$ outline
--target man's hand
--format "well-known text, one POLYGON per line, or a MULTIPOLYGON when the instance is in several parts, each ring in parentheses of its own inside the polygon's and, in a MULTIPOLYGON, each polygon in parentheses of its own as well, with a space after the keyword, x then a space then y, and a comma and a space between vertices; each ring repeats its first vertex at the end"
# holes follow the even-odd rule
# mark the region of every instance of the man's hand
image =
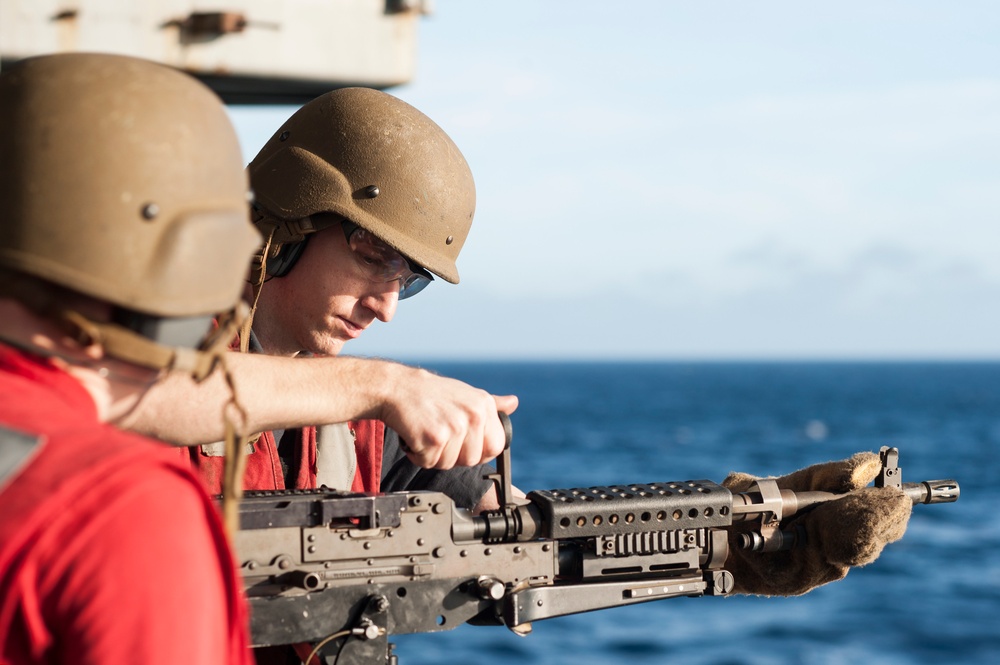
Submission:
MULTIPOLYGON (((804 594, 815 587, 844 578, 851 566, 863 566, 876 560, 885 545, 901 538, 905 531, 912 508, 912 502, 900 489, 867 487, 879 474, 881 467, 879 455, 863 451, 846 460, 814 465, 777 479, 778 488, 796 491, 821 491, 847 494, 842 498, 823 503, 782 523, 783 530, 797 524, 805 529, 806 544, 793 550, 763 553, 740 550, 734 545, 739 532, 731 532, 729 557, 726 566, 735 576, 735 593, 788 596, 804 594)), ((732 473, 721 483, 735 493, 747 490, 756 478, 744 473, 732 473)))
POLYGON ((447 469, 457 466, 473 466, 490 461, 502 452, 506 444, 505 433, 497 412, 513 413, 519 404, 516 396, 496 396, 454 379, 439 376, 425 370, 398 366, 403 373, 386 399, 379 418, 396 431, 406 446, 404 450, 413 463, 424 468, 447 469))

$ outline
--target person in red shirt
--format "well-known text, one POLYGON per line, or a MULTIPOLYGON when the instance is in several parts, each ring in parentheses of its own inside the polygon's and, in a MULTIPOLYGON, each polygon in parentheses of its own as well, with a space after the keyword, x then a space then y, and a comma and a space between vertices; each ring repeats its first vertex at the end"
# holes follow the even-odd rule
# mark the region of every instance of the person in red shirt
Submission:
POLYGON ((235 322, 243 274, 260 238, 246 216, 247 184, 236 134, 220 101, 206 86, 175 70, 134 57, 75 53, 28 58, 0 73, 0 202, 0 403, 0 663, 250 665, 246 605, 218 510, 191 469, 170 446, 119 430, 115 424, 133 410, 144 391, 169 370, 203 378, 215 369, 235 322))

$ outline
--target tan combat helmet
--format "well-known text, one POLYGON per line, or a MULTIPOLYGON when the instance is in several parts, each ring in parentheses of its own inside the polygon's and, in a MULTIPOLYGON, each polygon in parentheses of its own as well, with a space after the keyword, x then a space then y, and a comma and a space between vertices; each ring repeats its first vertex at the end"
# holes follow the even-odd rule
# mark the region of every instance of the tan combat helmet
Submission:
MULTIPOLYGON (((0 268, 14 274, 27 275, 115 305, 133 321, 119 326, 107 325, 102 341, 122 338, 122 333, 137 332, 161 345, 197 346, 200 340, 188 332, 179 337, 191 343, 175 343, 179 323, 197 318, 203 338, 213 315, 233 310, 238 305, 247 263, 261 242, 247 215, 248 188, 237 137, 220 100, 207 87, 181 72, 145 60, 106 54, 67 53, 26 59, 0 73, 0 202, 0 268)), ((146 347, 113 342, 105 349, 111 355, 151 367, 164 360, 146 347)))
POLYGON ((371 232, 413 262, 453 284, 459 281, 456 261, 472 223, 475 207, 475 186, 470 168, 456 145, 438 125, 412 106, 386 93, 369 88, 347 88, 328 92, 300 108, 269 140, 248 167, 258 210, 254 220, 265 237, 273 233, 270 256, 276 255, 281 244, 300 242, 307 235, 337 222, 329 216, 309 217, 321 213, 332 213, 371 232))

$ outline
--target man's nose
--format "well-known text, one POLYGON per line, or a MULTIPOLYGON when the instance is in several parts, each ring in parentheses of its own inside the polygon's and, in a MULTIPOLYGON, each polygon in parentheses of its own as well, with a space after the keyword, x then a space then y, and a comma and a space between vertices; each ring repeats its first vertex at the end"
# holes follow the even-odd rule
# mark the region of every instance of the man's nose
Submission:
POLYGON ((379 321, 388 323, 393 317, 398 303, 399 287, 399 281, 395 281, 386 283, 379 284, 368 293, 361 300, 361 304, 371 310, 379 321))

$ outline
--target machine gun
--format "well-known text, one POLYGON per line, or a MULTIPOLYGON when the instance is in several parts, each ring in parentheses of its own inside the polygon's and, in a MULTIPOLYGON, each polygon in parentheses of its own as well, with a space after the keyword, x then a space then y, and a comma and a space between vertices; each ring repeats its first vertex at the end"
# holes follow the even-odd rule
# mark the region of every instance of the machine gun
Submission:
MULTIPOLYGON (((774 551, 798 546, 802 535, 779 530, 781 520, 841 494, 779 490, 774 480, 760 479, 749 491, 735 494, 719 484, 705 480, 535 491, 516 501, 512 493, 509 448, 497 460, 496 482, 501 509, 479 515, 457 508, 447 495, 430 492, 355 494, 321 490, 247 493, 240 506, 241 528, 234 541, 250 605, 252 642, 256 646, 309 643, 315 654, 332 653, 327 662, 343 665, 397 664, 390 635, 443 631, 465 623, 503 625, 523 635, 536 620, 678 596, 727 595, 734 589, 734 577, 724 566, 730 549, 729 532, 735 524, 744 523, 736 546, 748 550, 774 551)), ((874 485, 900 487, 916 504, 953 502, 959 498, 959 486, 953 479, 902 484, 897 449, 884 447, 880 452, 883 467, 874 485)))

